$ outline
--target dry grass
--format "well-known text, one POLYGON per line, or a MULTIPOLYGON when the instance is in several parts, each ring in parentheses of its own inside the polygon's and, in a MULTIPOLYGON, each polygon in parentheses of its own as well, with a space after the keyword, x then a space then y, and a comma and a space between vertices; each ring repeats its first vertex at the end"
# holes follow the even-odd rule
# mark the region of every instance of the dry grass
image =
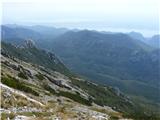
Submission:
POLYGON ((13 119, 16 115, 13 113, 8 114, 10 113, 1 113, 1 120, 7 120, 7 118, 13 119))
POLYGON ((122 119, 122 114, 118 112, 116 112, 110 111, 104 108, 100 108, 92 107, 91 109, 95 111, 103 113, 108 115, 114 118, 120 119, 121 117, 122 119))

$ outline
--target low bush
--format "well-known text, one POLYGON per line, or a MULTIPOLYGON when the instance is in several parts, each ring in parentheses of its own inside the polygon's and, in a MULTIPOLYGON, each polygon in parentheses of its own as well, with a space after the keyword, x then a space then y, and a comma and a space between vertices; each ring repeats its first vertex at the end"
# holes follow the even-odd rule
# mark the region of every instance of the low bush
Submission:
POLYGON ((54 94, 52 95, 56 94, 55 90, 48 85, 47 84, 43 84, 43 88, 48 91, 52 94, 54 94))
POLYGON ((6 85, 15 89, 17 89, 23 91, 27 93, 30 93, 36 96, 39 96, 39 93, 35 91, 31 88, 25 85, 27 83, 25 83, 14 78, 10 76, 6 77, 2 77, 1 82, 6 85))
POLYGON ((25 79, 28 79, 27 74, 26 76, 23 72, 19 72, 21 73, 18 73, 18 77, 25 79))
POLYGON ((1 120, 7 120, 9 117, 9 119, 13 119, 15 116, 15 114, 11 112, 12 113, 1 113, 1 120))
POLYGON ((35 75, 39 80, 43 80, 44 78, 44 76, 40 73, 39 73, 35 75))
POLYGON ((71 99, 79 103, 90 106, 93 105, 91 103, 93 102, 90 102, 90 101, 86 99, 81 97, 80 95, 68 92, 63 91, 59 91, 58 95, 61 96, 63 96, 71 99))

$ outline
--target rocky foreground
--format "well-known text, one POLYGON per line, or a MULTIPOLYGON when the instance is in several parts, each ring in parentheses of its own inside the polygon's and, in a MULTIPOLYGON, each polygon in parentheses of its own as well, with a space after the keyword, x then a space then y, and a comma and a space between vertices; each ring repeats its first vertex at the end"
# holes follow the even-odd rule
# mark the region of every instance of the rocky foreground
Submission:
MULTIPOLYGON (((106 106, 100 106, 94 103, 88 103, 91 96, 86 92, 80 88, 72 84, 70 79, 64 75, 58 72, 48 70, 41 66, 37 66, 33 64, 25 62, 15 58, 8 57, 1 55, 1 67, 2 67, 1 71, 2 83, 0 84, 1 88, 1 119, 4 120, 108 120, 117 119, 122 120, 123 118, 121 113, 114 110, 110 107, 106 106)), ((76 78, 80 81, 81 79, 76 78)))

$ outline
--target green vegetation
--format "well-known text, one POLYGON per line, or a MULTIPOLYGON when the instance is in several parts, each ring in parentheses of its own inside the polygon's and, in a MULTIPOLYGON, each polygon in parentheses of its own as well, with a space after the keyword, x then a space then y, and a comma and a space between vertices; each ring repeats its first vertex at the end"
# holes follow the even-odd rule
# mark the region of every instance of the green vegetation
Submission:
MULTIPOLYGON (((150 106, 148 109, 145 105, 147 104, 144 104, 144 106, 140 105, 142 104, 136 101, 130 100, 127 101, 125 97, 123 95, 117 96, 115 92, 114 92, 112 88, 100 86, 101 85, 96 85, 86 81, 82 81, 78 80, 75 78, 69 78, 71 79, 73 84, 79 87, 84 90, 90 95, 94 97, 94 99, 92 99, 92 101, 102 106, 105 105, 109 106, 113 108, 118 111, 122 112, 125 118, 126 117, 131 118, 135 118, 137 120, 158 120, 160 119, 160 115, 156 109, 154 113, 152 110, 153 110, 150 106)), ((113 120, 117 118, 112 118, 113 120)))
POLYGON ((19 74, 18 72, 18 77, 25 79, 28 79, 27 75, 25 73, 21 72, 19 74))
POLYGON ((92 101, 85 99, 79 95, 77 94, 72 93, 63 91, 59 91, 59 93, 57 95, 66 97, 71 99, 79 103, 90 106, 92 105, 92 101))
POLYGON ((59 96, 63 96, 71 99, 76 102, 86 105, 91 106, 92 101, 85 99, 84 98, 80 96, 81 95, 77 93, 75 94, 70 92, 62 91, 57 92, 52 88, 48 85, 46 84, 44 84, 43 87, 52 94, 55 95, 59 96))
POLYGON ((1 120, 7 120, 7 118, 13 119, 15 116, 15 114, 13 113, 1 113, 1 120))
POLYGON ((44 78, 44 76, 40 73, 39 73, 35 75, 39 80, 43 80, 44 78))
POLYGON ((43 86, 43 88, 51 93, 51 94, 55 95, 56 93, 56 91, 48 85, 44 83, 43 86))
POLYGON ((80 81, 76 79, 72 78, 71 79, 73 84, 79 87, 84 90, 90 95, 93 97, 94 97, 93 102, 94 102, 102 106, 105 105, 110 105, 108 106, 119 108, 120 110, 124 110, 126 107, 126 110, 128 106, 128 108, 131 107, 133 106, 128 102, 125 102, 125 99, 121 96, 117 96, 115 92, 110 88, 104 87, 97 85, 95 85, 86 81, 80 81))
POLYGON ((159 67, 158 65, 160 61, 159 56, 160 50, 154 50, 149 46, 142 42, 138 40, 133 39, 125 34, 119 33, 113 34, 107 33, 105 34, 93 31, 83 30, 84 31, 72 32, 68 32, 57 38, 53 41, 50 47, 56 53, 71 70, 90 79, 99 84, 103 84, 112 86, 116 86, 122 91, 128 94, 135 95, 140 95, 145 97, 148 99, 153 100, 153 102, 160 102, 158 91, 159 87, 159 67))
POLYGON ((122 116, 127 117, 134 118, 136 120, 160 120, 160 114, 158 113, 154 114, 156 113, 148 112, 143 112, 146 110, 140 110, 136 111, 132 113, 127 113, 122 116))
POLYGON ((17 89, 25 92, 30 93, 36 96, 39 96, 39 93, 35 91, 31 88, 24 84, 26 84, 26 83, 22 81, 20 81, 10 76, 6 77, 2 77, 1 79, 1 82, 6 85, 15 89, 17 89))

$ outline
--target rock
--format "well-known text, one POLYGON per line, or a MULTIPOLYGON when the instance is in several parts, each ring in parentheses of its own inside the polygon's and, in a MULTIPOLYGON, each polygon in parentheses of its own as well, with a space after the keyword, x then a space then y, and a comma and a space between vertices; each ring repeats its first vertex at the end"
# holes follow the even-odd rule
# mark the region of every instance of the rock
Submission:
POLYGON ((14 120, 31 120, 31 117, 23 116, 24 115, 19 115, 15 117, 14 120))
POLYGON ((29 39, 25 40, 25 42, 23 46, 23 47, 28 48, 34 48, 35 47, 35 43, 32 39, 29 39))
POLYGON ((71 90, 72 88, 65 82, 64 81, 64 80, 59 79, 57 80, 50 77, 46 76, 48 79, 49 80, 56 85, 60 87, 61 87, 71 90))
POLYGON ((24 66, 18 65, 18 67, 19 71, 23 72, 23 73, 31 78, 33 78, 33 76, 31 72, 29 72, 31 71, 22 67, 24 66))

